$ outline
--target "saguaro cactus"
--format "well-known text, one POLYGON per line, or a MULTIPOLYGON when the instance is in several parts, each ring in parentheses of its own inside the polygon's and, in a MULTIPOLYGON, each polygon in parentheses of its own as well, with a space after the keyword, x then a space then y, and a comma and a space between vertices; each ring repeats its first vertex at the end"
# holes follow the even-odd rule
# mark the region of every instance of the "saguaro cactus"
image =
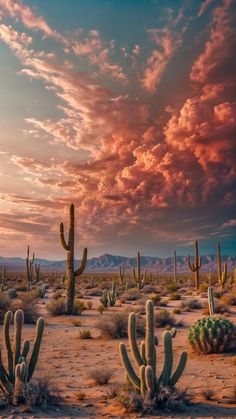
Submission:
POLYGON ((66 243, 64 235, 64 225, 62 222, 60 225, 60 235, 61 243, 63 247, 67 252, 67 269, 66 274, 67 296, 67 314, 73 314, 74 309, 74 305, 75 285, 76 277, 80 276, 83 272, 85 268, 87 259, 87 248, 84 248, 83 255, 80 266, 77 270, 74 270, 74 204, 71 204, 70 209, 70 223, 69 232, 68 243, 66 243))
POLYGON ((30 291, 32 282, 33 280, 33 276, 34 270, 33 268, 34 264, 34 260, 35 256, 33 252, 33 254, 32 259, 30 259, 29 255, 30 249, 30 247, 28 246, 27 250, 26 263, 27 281, 27 291, 30 291))
POLYGON ((133 276, 138 289, 140 290, 141 289, 145 286, 144 285, 146 278, 146 271, 145 269, 144 274, 141 274, 141 261, 140 252, 138 252, 137 259, 137 268, 138 269, 133 268, 133 276))
POLYGON ((124 266, 122 267, 120 267, 119 272, 120 282, 121 286, 121 290, 124 291, 125 291, 125 270, 124 266))
POLYGON ((111 292, 108 293, 108 298, 109 304, 110 306, 114 306, 116 302, 116 284, 113 280, 112 284, 112 288, 111 292))
POLYGON ((158 344, 158 340, 154 335, 154 306, 152 301, 148 300, 146 304, 146 336, 145 341, 141 342, 140 347, 138 347, 136 333, 136 314, 132 312, 129 316, 128 333, 129 343, 133 359, 139 370, 139 374, 136 374, 128 356, 125 344, 122 342, 119 347, 121 359, 127 375, 128 379, 132 386, 142 394, 146 394, 151 398, 155 397, 159 391, 160 386, 174 387, 184 370, 187 359, 187 351, 182 352, 179 363, 174 373, 172 375, 173 363, 172 333, 168 331, 164 331, 164 347, 165 357, 162 371, 159 377, 157 377, 156 366, 156 347, 158 344))
POLYGON ((195 240, 195 261, 193 262, 192 263, 189 254, 188 257, 188 264, 191 271, 195 273, 195 284, 197 289, 199 289, 199 285, 200 279, 199 273, 202 263, 202 258, 198 253, 198 242, 199 241, 195 240))
POLYGON ((19 389, 23 383, 29 382, 33 375, 37 362, 44 329, 44 322, 43 318, 39 318, 36 325, 36 335, 29 363, 27 361, 27 357, 29 352, 30 346, 29 340, 25 340, 22 348, 22 331, 24 320, 24 314, 22 310, 16 310, 14 317, 14 332, 13 345, 11 344, 10 335, 10 326, 13 315, 11 311, 8 311, 5 316, 3 329, 4 337, 4 341, 7 353, 7 360, 8 368, 4 367, 0 351, 0 385, 2 390, 7 394, 11 396, 19 392, 19 389))
POLYGON ((173 259, 174 265, 174 282, 177 283, 177 263, 176 254, 176 250, 174 250, 174 255, 173 259))
POLYGON ((217 269, 218 273, 218 281, 221 285, 222 274, 221 265, 221 253, 220 244, 218 241, 217 246, 217 265, 218 271, 217 269))

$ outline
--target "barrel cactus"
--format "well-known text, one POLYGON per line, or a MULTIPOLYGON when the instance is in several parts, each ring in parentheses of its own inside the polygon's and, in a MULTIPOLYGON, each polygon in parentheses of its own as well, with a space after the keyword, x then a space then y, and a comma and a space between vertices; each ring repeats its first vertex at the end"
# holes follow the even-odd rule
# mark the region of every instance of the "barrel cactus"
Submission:
POLYGON ((126 372, 126 376, 133 387, 137 391, 151 399, 157 397, 162 386, 168 387, 173 389, 183 372, 187 361, 187 351, 182 352, 178 365, 173 373, 173 358, 172 339, 176 331, 175 329, 173 334, 169 331, 164 331, 164 364, 159 376, 157 375, 156 362, 156 348, 158 344, 158 340, 154 333, 154 306, 152 301, 148 300, 146 304, 146 339, 138 346, 136 334, 136 316, 134 312, 129 315, 128 333, 129 343, 131 350, 132 356, 139 371, 137 375, 130 361, 124 342, 120 343, 120 354, 122 362, 126 372))
POLYGON ((196 352, 205 354, 226 352, 229 348, 234 330, 234 326, 232 322, 227 319, 223 318, 211 317, 206 318, 198 319, 193 325, 190 329, 188 337, 190 343, 194 351, 196 352))

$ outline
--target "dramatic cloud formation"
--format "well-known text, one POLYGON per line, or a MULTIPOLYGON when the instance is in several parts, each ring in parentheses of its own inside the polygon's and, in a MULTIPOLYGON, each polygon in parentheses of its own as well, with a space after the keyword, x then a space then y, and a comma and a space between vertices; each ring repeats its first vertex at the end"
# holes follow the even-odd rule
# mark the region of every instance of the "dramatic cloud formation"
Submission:
MULTIPOLYGON (((196 237, 203 242, 206 250, 211 251, 216 236, 228 238, 228 250, 234 243, 233 233, 235 229, 235 165, 236 147, 235 143, 236 109, 234 69, 234 42, 235 7, 231 0, 194 2, 186 8, 157 9, 156 28, 152 20, 130 40, 127 27, 127 43, 121 43, 122 38, 113 34, 109 38, 101 23, 84 30, 81 23, 76 28, 69 25, 64 32, 52 29, 53 24, 58 27, 50 15, 50 21, 20 1, 0 1, 0 39, 17 58, 14 84, 30 86, 26 95, 32 95, 30 104, 19 112, 16 141, 21 142, 21 148, 7 145, 2 135, 2 155, 4 180, 1 189, 1 241, 7 254, 12 252, 11 241, 17 241, 16 253, 23 253, 27 242, 33 242, 36 251, 43 255, 57 256, 62 254, 57 238, 59 221, 66 216, 68 205, 73 201, 76 206, 80 243, 89 245, 93 254, 105 251, 131 253, 138 247, 147 254, 167 254, 173 246, 179 246, 184 251, 196 237)), ((79 4, 75 9, 79 15, 79 4)))

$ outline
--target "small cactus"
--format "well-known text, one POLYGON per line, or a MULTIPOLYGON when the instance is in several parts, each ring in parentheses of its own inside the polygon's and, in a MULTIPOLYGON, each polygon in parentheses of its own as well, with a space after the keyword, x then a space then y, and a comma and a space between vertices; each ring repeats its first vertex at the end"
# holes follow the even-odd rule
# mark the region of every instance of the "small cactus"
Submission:
POLYGON ((8 368, 4 367, 1 355, 0 358, 0 385, 2 390, 6 394, 11 397, 15 395, 18 400, 20 389, 25 383, 30 381, 34 372, 37 362, 44 329, 44 319, 39 318, 36 325, 36 335, 29 363, 27 361, 27 357, 29 353, 30 345, 29 340, 25 340, 22 347, 22 331, 24 320, 24 314, 22 310, 16 310, 14 317, 14 332, 13 345, 11 344, 10 335, 10 326, 13 315, 11 311, 8 311, 5 316, 3 329, 4 337, 4 341, 7 353, 7 360, 8 368))
POLYGON ((207 354, 214 353, 221 353, 226 352, 229 348, 231 342, 231 338, 234 330, 234 326, 232 322, 227 319, 223 318, 208 317, 197 320, 190 329, 188 337, 190 343, 192 347, 195 352, 207 354))
POLYGON ((136 285, 138 289, 139 290, 143 288, 146 280, 146 269, 144 273, 145 274, 141 274, 141 261, 140 252, 138 252, 137 259, 137 269, 133 268, 133 277, 135 281, 136 285))
POLYGON ((102 294, 101 298, 100 296, 100 301, 102 305, 106 308, 108 307, 109 303, 108 295, 107 291, 104 291, 102 294))
POLYGON ((172 339, 177 330, 173 330, 173 337, 171 332, 167 331, 164 332, 164 346, 165 358, 162 371, 159 377, 157 376, 156 367, 156 347, 158 344, 158 339, 154 335, 154 331, 155 327, 154 322, 154 306, 152 301, 148 300, 146 304, 146 340, 142 342, 138 348, 136 333, 136 314, 132 312, 129 316, 128 333, 129 343, 131 350, 132 356, 138 368, 139 372, 137 375, 129 359, 125 344, 123 342, 119 345, 121 360, 126 372, 126 376, 134 389, 142 394, 147 396, 152 399, 157 395, 162 385, 173 388, 182 374, 186 364, 187 358, 187 353, 185 350, 181 355, 179 363, 174 373, 172 373, 173 365, 173 358, 172 339))

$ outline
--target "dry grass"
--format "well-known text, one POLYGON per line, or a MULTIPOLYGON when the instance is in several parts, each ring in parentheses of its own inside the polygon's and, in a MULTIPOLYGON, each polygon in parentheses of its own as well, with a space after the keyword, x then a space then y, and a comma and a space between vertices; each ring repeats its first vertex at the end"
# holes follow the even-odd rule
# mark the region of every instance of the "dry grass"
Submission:
POLYGON ((113 371, 109 369, 105 368, 98 368, 91 370, 88 375, 88 377, 94 380, 95 384, 102 385, 106 385, 114 375, 113 371))

